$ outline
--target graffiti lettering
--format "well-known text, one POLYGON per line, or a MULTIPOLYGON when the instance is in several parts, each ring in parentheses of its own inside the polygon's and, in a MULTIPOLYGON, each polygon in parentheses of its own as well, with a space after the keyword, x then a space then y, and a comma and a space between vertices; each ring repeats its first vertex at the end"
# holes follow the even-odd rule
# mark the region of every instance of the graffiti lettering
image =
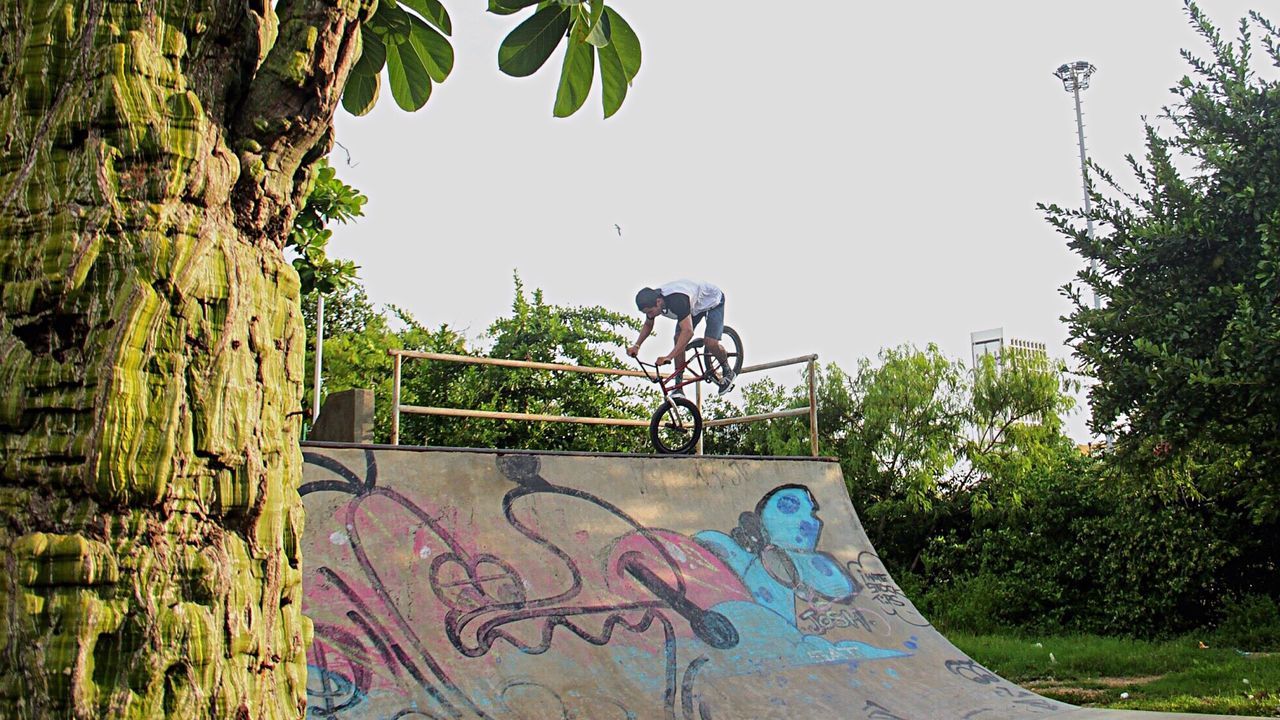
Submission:
POLYGON ((945 667, 953 674, 979 684, 987 685, 1001 682, 999 677, 974 661, 969 659, 949 660, 944 663, 945 667))
POLYGON ((909 624, 918 627, 927 627, 931 624, 916 610, 889 575, 878 557, 872 551, 862 551, 857 560, 849 564, 849 569, 863 584, 872 600, 877 603, 886 615, 896 617, 909 624))
POLYGON ((864 711, 868 720, 905 720, 905 719, 893 713, 883 706, 873 701, 868 700, 864 707, 864 711))
POLYGON ((807 623, 804 628, 807 632, 818 635, 823 635, 834 628, 853 628, 871 632, 873 628, 872 624, 865 613, 861 610, 841 607, 824 609, 811 608, 800 613, 799 619, 807 623))

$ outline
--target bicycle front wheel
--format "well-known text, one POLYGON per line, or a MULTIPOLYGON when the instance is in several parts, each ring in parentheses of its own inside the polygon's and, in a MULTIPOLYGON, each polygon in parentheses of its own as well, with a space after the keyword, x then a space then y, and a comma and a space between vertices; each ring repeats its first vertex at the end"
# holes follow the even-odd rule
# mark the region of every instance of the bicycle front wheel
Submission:
POLYGON ((653 445, 661 454, 686 454, 693 451, 701 435, 703 421, 697 406, 687 398, 673 397, 664 401, 653 414, 650 424, 650 435, 653 445))

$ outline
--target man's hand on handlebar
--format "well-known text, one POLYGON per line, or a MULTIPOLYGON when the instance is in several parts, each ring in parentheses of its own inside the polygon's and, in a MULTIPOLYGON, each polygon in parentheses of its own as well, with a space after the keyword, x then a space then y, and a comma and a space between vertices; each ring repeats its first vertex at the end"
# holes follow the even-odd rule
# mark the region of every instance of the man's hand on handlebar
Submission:
POLYGON ((657 358, 654 364, 659 367, 666 364, 671 361, 670 356, 664 355, 657 358))
POLYGON ((629 356, 634 358, 638 356, 639 351, 640 347, 639 344, 634 344, 628 347, 626 351, 629 356))

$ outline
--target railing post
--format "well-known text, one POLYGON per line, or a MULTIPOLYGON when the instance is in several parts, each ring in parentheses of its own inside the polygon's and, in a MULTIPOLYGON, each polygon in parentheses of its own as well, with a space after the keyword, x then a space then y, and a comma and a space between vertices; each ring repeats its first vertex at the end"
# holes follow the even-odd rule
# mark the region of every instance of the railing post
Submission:
POLYGON ((816 358, 810 358, 808 365, 809 405, 809 418, 811 441, 811 453, 814 458, 819 456, 817 421, 816 392, 816 358))
POLYGON ((311 425, 313 428, 318 420, 321 408, 321 392, 323 357, 324 333, 324 294, 318 292, 316 316, 316 326, 314 358, 313 401, 311 420, 311 425))
POLYGON ((392 350, 394 359, 393 363, 394 367, 393 384, 391 430, 391 445, 399 445, 400 408, 401 406, 401 372, 402 356, 392 350))
MULTIPOLYGON (((695 384, 696 389, 696 401, 699 417, 702 417, 702 383, 699 382, 695 384)), ((703 449, 704 449, 703 443, 706 431, 706 427, 704 422, 703 432, 699 434, 698 440, 696 446, 696 455, 704 455, 703 449)))

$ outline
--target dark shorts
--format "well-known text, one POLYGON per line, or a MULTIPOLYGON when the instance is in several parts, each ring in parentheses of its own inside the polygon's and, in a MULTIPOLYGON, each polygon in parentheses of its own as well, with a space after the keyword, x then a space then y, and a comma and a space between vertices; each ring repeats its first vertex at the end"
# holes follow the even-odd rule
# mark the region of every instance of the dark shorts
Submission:
MULTIPOLYGON (((703 313, 693 316, 691 325, 695 328, 706 318, 706 326, 702 337, 718 340, 722 339, 724 326, 725 301, 723 297, 719 304, 703 313)), ((679 328, 677 324, 675 338, 679 336, 679 328)))

